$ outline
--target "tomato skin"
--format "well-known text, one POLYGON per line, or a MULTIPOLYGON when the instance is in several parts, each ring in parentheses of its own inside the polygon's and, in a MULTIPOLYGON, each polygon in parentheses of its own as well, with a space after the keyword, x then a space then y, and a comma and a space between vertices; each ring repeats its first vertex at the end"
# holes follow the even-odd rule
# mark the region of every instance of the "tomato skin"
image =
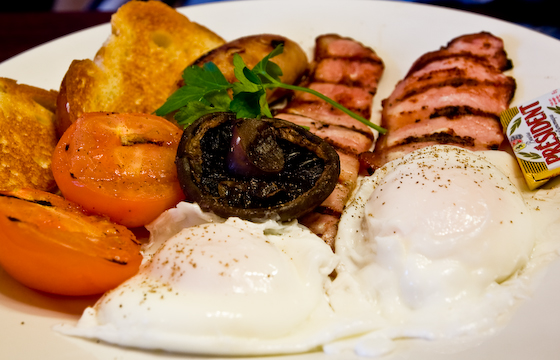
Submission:
POLYGON ((112 221, 130 227, 144 226, 154 220, 164 211, 172 207, 185 198, 179 183, 174 162, 178 145, 182 132, 178 127, 164 118, 143 114, 86 113, 70 126, 61 138, 53 154, 52 168, 55 180, 64 197, 69 200, 79 204, 92 213, 109 216, 112 221))
POLYGON ((99 294, 111 289, 137 273, 142 261, 139 243, 132 232, 123 226, 114 224, 105 218, 87 215, 82 208, 67 201, 59 196, 37 190, 22 189, 9 192, 0 192, 0 265, 14 278, 30 288, 54 294, 75 296, 99 294))

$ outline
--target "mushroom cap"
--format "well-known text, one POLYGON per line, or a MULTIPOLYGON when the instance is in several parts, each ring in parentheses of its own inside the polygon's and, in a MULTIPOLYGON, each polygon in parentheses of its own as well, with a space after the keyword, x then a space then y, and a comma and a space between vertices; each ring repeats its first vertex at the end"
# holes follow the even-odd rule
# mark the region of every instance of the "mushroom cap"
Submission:
MULTIPOLYGON (((281 119, 236 119, 235 113, 219 112, 203 116, 184 130, 178 149, 176 160, 178 177, 187 201, 196 202, 203 210, 212 212, 222 217, 237 217, 253 221, 263 221, 267 220, 288 221, 298 218, 311 211, 323 202, 331 193, 337 184, 340 172, 340 163, 339 156, 331 145, 302 127, 281 119), (276 143, 284 160, 281 170, 276 169, 270 173, 256 174, 250 172, 246 175, 239 170, 231 171, 231 162, 228 166, 228 155, 232 150, 233 130, 235 126, 246 128, 257 127, 256 139, 251 138, 250 142, 258 142, 258 134, 266 134, 268 145, 276 143), (271 133, 275 135, 275 141, 270 140, 271 133)), ((279 155, 261 154, 266 159, 277 159, 279 155)), ((254 159, 256 163, 263 162, 263 158, 254 159)), ((268 146, 266 151, 274 151, 268 146)), ((242 170, 244 165, 240 164, 242 170)))

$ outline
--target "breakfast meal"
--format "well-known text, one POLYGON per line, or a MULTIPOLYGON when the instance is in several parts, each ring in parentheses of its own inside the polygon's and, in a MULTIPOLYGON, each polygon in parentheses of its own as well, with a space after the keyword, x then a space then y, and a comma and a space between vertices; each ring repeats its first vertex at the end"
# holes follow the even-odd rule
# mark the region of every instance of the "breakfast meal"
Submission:
POLYGON ((91 60, 73 59, 57 90, 49 91, 0 77, 1 170, 0 175, 0 269, 26 287, 48 295, 50 303, 92 295, 93 302, 79 309, 80 314, 51 324, 53 332, 63 341, 161 356, 273 356, 319 352, 376 358, 398 353, 409 339, 427 344, 438 352, 447 353, 450 344, 466 349, 477 346, 504 328, 523 299, 530 298, 534 280, 559 254, 560 239, 552 239, 560 222, 560 200, 556 181, 533 187, 517 161, 521 153, 529 167, 540 161, 556 164, 554 125, 556 104, 548 104, 552 120, 545 122, 541 115, 544 102, 529 102, 508 110, 521 80, 512 76, 507 41, 486 30, 453 37, 443 48, 420 55, 397 84, 382 84, 392 65, 391 55, 365 40, 333 32, 316 35, 309 50, 293 39, 271 33, 242 36, 229 41, 160 1, 130 1, 113 14, 110 36, 91 60), (522 152, 527 145, 539 149, 545 158, 531 159, 522 152), (380 87, 388 89, 377 114, 374 100, 380 87), (529 130, 539 144, 520 141, 529 130))

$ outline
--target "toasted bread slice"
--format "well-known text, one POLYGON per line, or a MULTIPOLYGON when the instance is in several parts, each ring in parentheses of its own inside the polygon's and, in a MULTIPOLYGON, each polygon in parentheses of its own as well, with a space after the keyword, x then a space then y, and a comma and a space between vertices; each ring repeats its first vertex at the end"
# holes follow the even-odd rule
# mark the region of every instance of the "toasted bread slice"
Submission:
POLYGON ((192 22, 185 16, 166 4, 158 1, 132 1, 121 6, 111 19, 112 33, 93 60, 76 60, 72 62, 62 82, 58 101, 57 124, 59 135, 84 112, 104 111, 117 112, 152 113, 163 104, 170 94, 177 89, 183 70, 203 54, 225 43, 222 38, 203 26, 192 22))
POLYGON ((10 190, 18 188, 33 188, 48 191, 54 190, 56 186, 51 169, 51 161, 53 152, 58 140, 56 135, 54 114, 58 92, 53 90, 49 91, 24 84, 18 84, 15 80, 7 78, 0 78, 0 190, 10 190))

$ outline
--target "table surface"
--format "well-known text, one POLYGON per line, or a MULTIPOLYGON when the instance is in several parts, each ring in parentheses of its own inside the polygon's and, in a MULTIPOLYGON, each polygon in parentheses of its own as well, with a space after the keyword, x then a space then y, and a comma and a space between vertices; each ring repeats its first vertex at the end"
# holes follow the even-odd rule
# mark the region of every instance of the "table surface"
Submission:
POLYGON ((0 13, 0 62, 31 48, 70 33, 96 25, 110 21, 111 13, 107 12, 67 12, 63 13, 49 12, 44 12, 40 13, 0 13))
MULTIPOLYGON (((33 47, 67 34, 99 24, 109 22, 112 12, 87 11, 81 12, 47 12, 0 12, 0 62, 33 47)), ((560 27, 556 18, 556 11, 552 11, 550 7, 555 0, 543 0, 535 1, 532 6, 527 6, 527 2, 522 0, 494 0, 489 4, 483 5, 474 3, 470 4, 444 1, 410 0, 403 1, 430 3, 434 5, 451 7, 456 9, 469 11, 525 25, 554 37, 560 38, 560 27)), ((203 0, 209 2, 216 0, 203 0)))
MULTIPOLYGON (((96 25, 110 21, 112 12, 87 11, 81 12, 47 12, 0 12, 0 62, 33 47, 67 34, 96 25)), ((495 0, 487 4, 433 0, 403 0, 411 2, 430 3, 434 5, 451 7, 456 9, 469 11, 521 24, 560 39, 560 27, 556 17, 556 11, 552 11, 551 6, 557 0, 545 0, 533 1, 529 7, 526 0, 495 0)), ((200 2, 211 2, 217 0, 205 0, 200 2)))

